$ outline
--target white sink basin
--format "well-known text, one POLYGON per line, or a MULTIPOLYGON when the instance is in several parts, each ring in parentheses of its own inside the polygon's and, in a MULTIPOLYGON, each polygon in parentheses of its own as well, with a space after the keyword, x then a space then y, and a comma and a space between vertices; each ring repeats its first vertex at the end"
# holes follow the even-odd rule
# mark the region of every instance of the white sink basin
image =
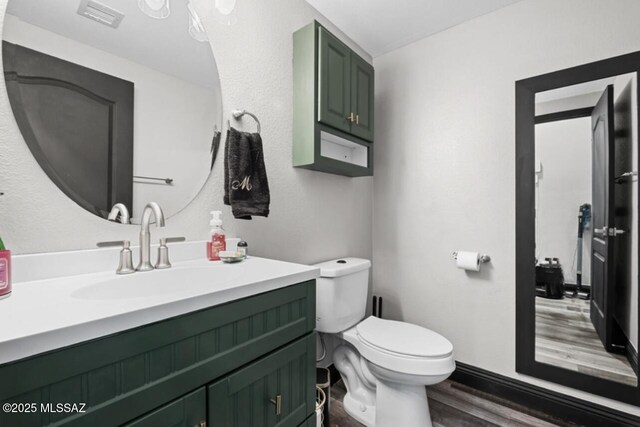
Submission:
POLYGON ((164 296, 174 294, 183 293, 185 287, 197 289, 201 288, 208 291, 213 291, 227 286, 239 278, 242 271, 230 265, 222 264, 216 264, 211 266, 191 268, 172 268, 164 270, 155 270, 147 272, 138 272, 126 275, 114 275, 108 279, 94 282, 72 292, 70 296, 74 298, 89 300, 118 300, 140 298, 152 298, 156 296, 164 296))

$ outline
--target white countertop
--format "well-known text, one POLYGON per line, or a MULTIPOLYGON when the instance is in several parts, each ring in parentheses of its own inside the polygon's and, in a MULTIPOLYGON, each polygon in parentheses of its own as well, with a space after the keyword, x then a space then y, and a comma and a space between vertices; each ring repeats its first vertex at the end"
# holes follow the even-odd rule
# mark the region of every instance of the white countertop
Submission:
POLYGON ((313 279, 319 277, 319 268, 255 257, 251 257, 240 263, 230 264, 200 260, 176 262, 171 269, 135 273, 127 275, 116 275, 114 271, 92 273, 21 282, 13 284, 13 294, 0 302, 0 364, 118 332, 179 315, 313 279))

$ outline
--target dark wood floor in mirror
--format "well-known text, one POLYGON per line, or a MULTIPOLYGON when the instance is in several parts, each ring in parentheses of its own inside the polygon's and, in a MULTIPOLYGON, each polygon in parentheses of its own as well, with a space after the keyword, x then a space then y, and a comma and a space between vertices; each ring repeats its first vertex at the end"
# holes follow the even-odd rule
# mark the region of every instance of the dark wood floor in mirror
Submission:
MULTIPOLYGON (((452 381, 448 380, 437 385, 428 387, 429 405, 434 427, 527 427, 576 426, 576 424, 569 424, 553 419, 542 413, 534 413, 526 408, 452 381)), ((342 400, 346 391, 341 380, 331 388, 331 427, 359 427, 364 426, 347 415, 342 405, 342 400)))
POLYGON ((626 356, 607 352, 596 332, 590 319, 589 301, 577 298, 549 299, 536 297, 536 361, 634 386, 637 384, 637 378, 626 356))

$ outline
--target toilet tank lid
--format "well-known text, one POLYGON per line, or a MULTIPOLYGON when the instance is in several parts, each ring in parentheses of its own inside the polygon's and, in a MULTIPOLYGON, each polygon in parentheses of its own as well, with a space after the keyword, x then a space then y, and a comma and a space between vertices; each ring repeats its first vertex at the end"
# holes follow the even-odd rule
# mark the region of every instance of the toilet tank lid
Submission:
POLYGON ((313 266, 320 268, 321 273, 321 277, 338 277, 358 272, 367 269, 371 267, 371 262, 365 259, 346 257, 348 258, 340 258, 316 264, 313 266))

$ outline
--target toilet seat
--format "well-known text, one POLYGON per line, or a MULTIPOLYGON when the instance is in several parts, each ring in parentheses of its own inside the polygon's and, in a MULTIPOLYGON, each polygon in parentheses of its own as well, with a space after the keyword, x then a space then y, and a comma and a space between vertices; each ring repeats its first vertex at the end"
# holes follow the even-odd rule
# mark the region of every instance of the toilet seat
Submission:
POLYGON ((357 325, 341 333, 341 337, 355 347, 366 360, 388 370, 411 375, 419 375, 432 376, 449 375, 455 368, 455 363, 453 357, 453 346, 447 339, 432 331, 409 323, 381 319, 374 317, 368 317, 357 325))
POLYGON ((356 330, 361 340, 371 346, 396 355, 426 358, 443 358, 451 355, 453 348, 452 344, 444 337, 431 330, 409 323, 390 320, 386 320, 371 316, 356 325, 356 330))

